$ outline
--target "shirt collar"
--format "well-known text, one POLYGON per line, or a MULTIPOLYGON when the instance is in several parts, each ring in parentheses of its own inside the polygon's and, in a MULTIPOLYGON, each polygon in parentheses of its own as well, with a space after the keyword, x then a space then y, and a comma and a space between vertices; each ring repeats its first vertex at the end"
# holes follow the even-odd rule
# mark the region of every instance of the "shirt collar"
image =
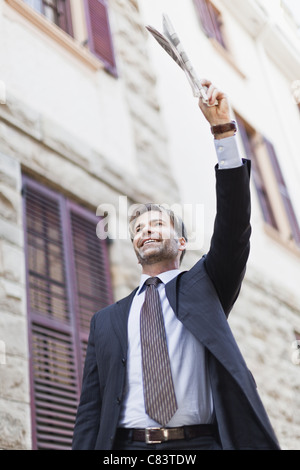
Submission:
MULTIPOLYGON (((177 276, 180 272, 180 270, 179 269, 176 269, 172 270, 161 273, 157 276, 162 282, 164 284, 168 283, 170 281, 177 276)), ((150 276, 142 273, 139 286, 137 293, 138 296, 143 290, 144 285, 146 280, 152 276, 150 276)))

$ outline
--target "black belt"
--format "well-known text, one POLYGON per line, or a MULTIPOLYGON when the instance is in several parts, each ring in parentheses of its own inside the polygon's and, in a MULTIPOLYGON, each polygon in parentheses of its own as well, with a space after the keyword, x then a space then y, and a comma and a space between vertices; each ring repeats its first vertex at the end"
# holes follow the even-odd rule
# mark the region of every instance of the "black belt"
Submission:
POLYGON ((140 429, 118 428, 116 438, 144 442, 148 444, 156 444, 172 440, 193 439, 191 438, 206 436, 216 436, 216 425, 202 424, 200 425, 186 426, 170 428, 150 428, 140 429))

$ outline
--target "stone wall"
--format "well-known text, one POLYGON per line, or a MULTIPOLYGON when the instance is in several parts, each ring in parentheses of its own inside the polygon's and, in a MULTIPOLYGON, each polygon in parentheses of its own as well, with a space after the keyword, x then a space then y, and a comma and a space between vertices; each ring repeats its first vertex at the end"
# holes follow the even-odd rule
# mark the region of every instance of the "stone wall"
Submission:
MULTIPOLYGON (((16 449, 30 448, 31 444, 30 431, 30 402, 27 333, 25 275, 24 261, 21 193, 21 174, 19 161, 0 153, 0 313, 0 339, 5 345, 5 355, 0 365, 0 448, 9 449, 16 449)), ((1 123, 1 132, 4 127, 1 123)))
MULTIPOLYGON (((115 206, 119 224, 127 227, 126 213, 119 214, 120 196, 126 196, 128 205, 136 202, 151 201, 170 202, 178 199, 178 191, 170 170, 167 155, 167 138, 165 134, 155 91, 155 80, 145 48, 146 37, 140 22, 138 10, 134 1, 111 0, 111 15, 118 66, 119 78, 109 78, 104 70, 95 71, 94 84, 102 75, 104 84, 109 82, 109 88, 98 93, 113 93, 114 87, 123 101, 122 109, 128 110, 128 119, 133 138, 132 147, 136 155, 130 156, 137 161, 133 172, 132 165, 119 167, 114 160, 108 158, 107 142, 103 142, 103 151, 94 148, 80 135, 73 133, 42 111, 29 105, 7 87, 7 104, 0 106, 0 325, 1 360, 0 365, 0 449, 31 449, 31 415, 29 373, 29 359, 26 305, 26 295, 21 175, 25 173, 53 189, 67 195, 95 213, 99 205, 105 203, 115 206)), ((110 247, 111 272, 115 298, 119 298, 129 292, 139 279, 139 272, 129 239, 115 239, 110 247)), ((116 148, 119 146, 118 132, 122 122, 117 115, 112 117, 108 101, 107 108, 101 109, 104 120, 106 116, 114 122, 116 148)), ((116 149, 110 148, 112 155, 116 149)), ((9 30, 7 21, 4 26, 9 30)))
POLYGON ((292 450, 299 450, 300 426, 300 366, 293 359, 295 336, 295 331, 300 332, 300 307, 299 300, 285 290, 266 279, 262 279, 260 275, 250 267, 243 284, 240 296, 230 316, 229 321, 241 350, 251 371, 255 378, 259 393, 265 406, 272 424, 283 449, 292 450))

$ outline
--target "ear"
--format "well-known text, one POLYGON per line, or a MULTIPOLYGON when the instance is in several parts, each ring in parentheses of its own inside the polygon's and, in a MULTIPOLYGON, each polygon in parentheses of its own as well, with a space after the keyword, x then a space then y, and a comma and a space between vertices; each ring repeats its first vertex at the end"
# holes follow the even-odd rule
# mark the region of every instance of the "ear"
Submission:
POLYGON ((179 247, 179 251, 184 251, 186 248, 186 241, 184 237, 180 237, 182 238, 178 238, 179 247))

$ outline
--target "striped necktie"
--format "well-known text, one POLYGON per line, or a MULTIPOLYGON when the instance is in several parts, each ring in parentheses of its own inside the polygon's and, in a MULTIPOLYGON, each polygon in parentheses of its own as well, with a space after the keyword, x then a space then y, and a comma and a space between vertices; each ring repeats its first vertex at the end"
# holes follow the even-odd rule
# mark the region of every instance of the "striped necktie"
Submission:
POLYGON ((154 277, 146 280, 146 285, 145 300, 141 310, 140 325, 141 341, 143 376, 144 396, 146 413, 154 420, 164 426, 170 421, 177 409, 177 404, 172 377, 162 310, 159 294, 156 286, 161 282, 159 278, 154 277))

